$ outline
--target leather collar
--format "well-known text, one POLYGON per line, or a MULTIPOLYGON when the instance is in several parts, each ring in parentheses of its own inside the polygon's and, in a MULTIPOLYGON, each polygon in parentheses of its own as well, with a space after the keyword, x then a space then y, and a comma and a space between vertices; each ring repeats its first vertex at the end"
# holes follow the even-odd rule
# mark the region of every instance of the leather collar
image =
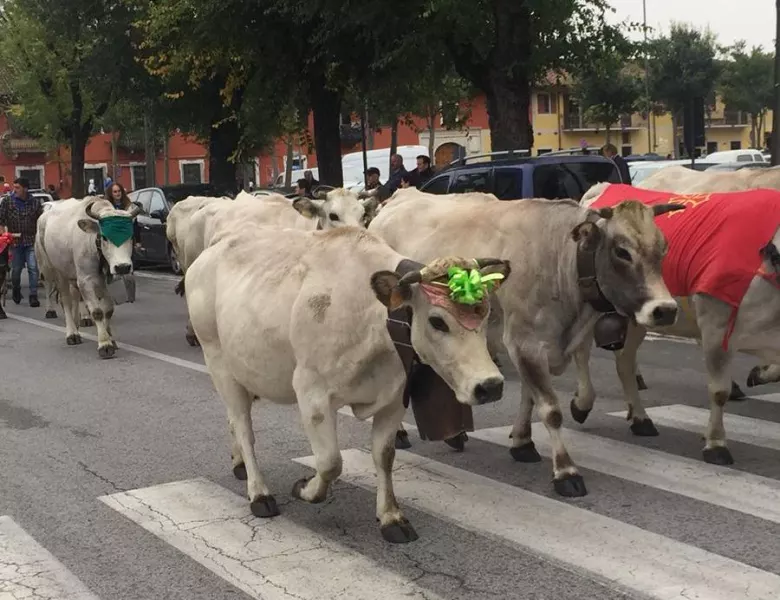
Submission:
POLYGON ((586 251, 580 246, 577 247, 577 262, 578 284, 581 293, 585 301, 589 303, 597 312, 604 313, 615 312, 615 307, 604 295, 598 283, 596 272, 595 251, 586 251))

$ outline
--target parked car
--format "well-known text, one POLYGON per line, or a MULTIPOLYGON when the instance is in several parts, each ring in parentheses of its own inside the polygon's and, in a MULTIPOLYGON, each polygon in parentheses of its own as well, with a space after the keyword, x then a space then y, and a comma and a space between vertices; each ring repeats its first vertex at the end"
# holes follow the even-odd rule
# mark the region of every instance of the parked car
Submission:
POLYGON ((443 171, 437 174, 421 187, 421 191, 434 194, 462 193, 474 191, 492 193, 502 200, 529 198, 563 199, 568 198, 579 200, 591 186, 604 181, 620 184, 621 180, 616 164, 602 156, 571 153, 563 151, 532 157, 515 152, 497 152, 485 155, 472 156, 455 161, 443 171))
POLYGON ((727 163, 718 163, 711 166, 706 170, 715 171, 735 171, 747 168, 753 169, 758 168, 770 168, 771 164, 768 162, 731 162, 727 163))
POLYGON ((715 152, 711 153, 704 157, 707 162, 712 163, 743 162, 756 162, 761 163, 766 162, 762 152, 755 149, 741 149, 739 150, 732 150, 715 152))
POLYGON ((181 268, 176 254, 166 236, 166 221, 171 209, 175 203, 193 195, 200 196, 215 196, 224 195, 213 186, 209 184, 181 184, 177 185, 144 188, 127 194, 131 200, 141 205, 143 212, 136 217, 140 228, 140 242, 143 250, 135 250, 133 256, 134 263, 138 264, 170 267, 176 275, 181 274, 181 268))

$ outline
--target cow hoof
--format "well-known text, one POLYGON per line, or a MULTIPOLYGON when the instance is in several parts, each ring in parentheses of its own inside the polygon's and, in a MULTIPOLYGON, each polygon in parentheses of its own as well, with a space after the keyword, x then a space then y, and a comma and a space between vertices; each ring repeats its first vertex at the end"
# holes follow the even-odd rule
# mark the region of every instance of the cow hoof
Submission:
POLYGON ((723 446, 720 446, 712 448, 705 448, 703 451, 703 457, 704 461, 710 464, 720 465, 722 466, 734 464, 734 460, 728 448, 723 446))
POLYGON ((188 344, 192 347, 196 347, 200 346, 200 344, 198 338, 193 334, 186 334, 186 340, 188 344))
POLYGON ((240 463, 235 465, 232 470, 234 475, 238 480, 242 481, 246 481, 248 477, 246 467, 244 463, 240 463))
POLYGON ((748 376, 747 381, 747 386, 750 388, 758 386, 763 384, 760 375, 761 369, 757 366, 752 368, 748 376))
POLYGON ((280 514, 276 501, 273 496, 269 495, 270 496, 261 496, 250 503, 250 510, 255 517, 262 518, 271 518, 280 514))
POLYGON ((48 319, 56 319, 58 316, 56 311, 54 310, 47 310, 45 314, 45 318, 48 319))
POLYGON ((383 538, 390 543, 399 544, 409 543, 419 539, 418 535, 408 520, 404 519, 398 522, 391 523, 380 528, 381 533, 383 538))
POLYGON ((80 322, 79 326, 82 327, 93 327, 94 325, 94 321, 90 318, 84 318, 80 320, 80 322))
POLYGON ((576 404, 575 399, 572 399, 570 405, 570 409, 572 416, 577 423, 583 424, 587 419, 592 409, 583 410, 579 408, 576 404))
POLYGON ((79 345, 83 343, 83 341, 80 335, 78 334, 73 334, 69 336, 67 336, 66 341, 67 345, 72 346, 79 345))
POLYGON ((409 440, 408 435, 406 431, 397 431, 395 438, 395 448, 398 449, 403 450, 411 448, 412 446, 409 440))
POLYGON ((113 345, 106 345, 98 348, 98 354, 101 359, 109 359, 114 357, 116 350, 113 345))
POLYGON ((459 452, 463 451, 465 447, 465 442, 468 441, 468 435, 464 432, 462 432, 457 435, 450 438, 443 440, 447 445, 459 452))
POLYGON ((118 345, 116 341, 112 340, 111 342, 111 346, 115 349, 113 350, 118 350, 118 345))
POLYGON ((541 457, 536 449, 533 440, 521 446, 510 448, 510 453, 513 459, 518 462, 529 463, 534 463, 541 462, 541 457))
POLYGON ((557 493, 564 497, 583 497, 587 495, 587 490, 582 476, 578 474, 564 474, 561 479, 554 479, 554 488, 557 493))
POLYGON ((634 420, 630 426, 630 430, 634 435, 642 437, 654 437, 659 435, 658 431, 651 419, 648 418, 640 420, 634 420))
POLYGON ((318 504, 324 502, 326 498, 324 494, 322 497, 314 497, 313 499, 309 500, 303 497, 302 494, 303 490, 307 485, 312 478, 303 478, 297 481, 296 481, 291 492, 292 496, 305 502, 314 504, 318 504))
POLYGON ((741 389, 736 382, 732 381, 731 391, 730 392, 729 401, 743 401, 746 399, 746 395, 741 389))
POLYGON ((636 379, 638 390, 642 391, 643 390, 647 390, 648 388, 642 375, 639 373, 636 377, 636 379))

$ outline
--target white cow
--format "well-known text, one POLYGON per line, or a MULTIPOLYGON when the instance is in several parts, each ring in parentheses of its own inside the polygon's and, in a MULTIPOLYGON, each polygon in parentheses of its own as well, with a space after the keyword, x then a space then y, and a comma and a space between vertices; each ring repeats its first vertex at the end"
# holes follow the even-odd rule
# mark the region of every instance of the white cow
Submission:
POLYGON ((39 218, 35 246, 36 256, 45 279, 47 298, 58 296, 65 315, 67 345, 75 345, 83 343, 79 331, 79 301, 83 298, 90 315, 97 326, 99 357, 113 358, 117 347, 112 335, 110 322, 114 311, 114 304, 108 289, 108 279, 132 274, 132 252, 133 248, 132 221, 141 209, 135 205, 131 211, 116 210, 108 200, 96 197, 89 197, 82 200, 67 200, 45 212, 39 218), (121 229, 118 239, 108 230, 121 229), (114 238, 118 245, 107 238, 114 238), (124 236, 129 230, 129 237, 124 236))
POLYGON ((188 260, 185 244, 189 236, 192 215, 202 207, 215 203, 228 203, 233 201, 228 196, 218 197, 190 196, 174 204, 166 219, 166 236, 170 243, 183 272, 185 272, 185 265, 191 264, 195 258, 188 260))
MULTIPOLYGON (((299 198, 292 201, 276 193, 260 199, 245 192, 240 192, 235 201, 227 203, 219 202, 204 203, 190 214, 185 223, 183 216, 179 214, 177 228, 177 242, 184 252, 179 255, 184 273, 210 243, 211 239, 225 226, 232 227, 240 223, 250 223, 258 227, 268 227, 278 229, 290 228, 299 230, 330 229, 346 226, 364 226, 373 216, 378 202, 372 199, 360 201, 355 194, 343 189, 335 189, 322 194, 322 199, 299 198)), ((185 338, 192 347, 198 345, 198 341, 188 321, 185 338)))
POLYGON ((661 260, 666 244, 652 217, 681 207, 646 207, 637 202, 626 202, 612 210, 598 212, 586 210, 573 201, 528 200, 500 201, 494 196, 480 193, 432 195, 411 188, 397 191, 368 228, 383 237, 394 249, 421 262, 436 256, 455 254, 505 257, 512 262, 513 278, 496 293, 502 315, 501 340, 522 379, 522 405, 512 433, 511 455, 520 462, 537 462, 541 459, 531 438, 531 416, 534 403, 549 433, 553 449, 554 489, 563 496, 582 496, 587 493, 584 482, 567 451, 560 431, 563 419, 551 377, 565 372, 574 352, 602 320, 602 313, 615 311, 647 324, 673 323, 678 309, 661 278, 661 260))
POLYGON ((673 165, 658 170, 640 183, 636 187, 661 191, 671 191, 683 193, 732 192, 750 189, 766 188, 780 190, 780 167, 762 168, 746 168, 735 171, 698 171, 678 165, 673 165))
MULTIPOLYGON (((384 539, 400 544, 417 539, 417 534, 403 515, 393 493, 391 472, 395 453, 393 439, 405 411, 402 396, 406 382, 405 370, 386 327, 388 311, 408 307, 413 311, 410 340, 421 361, 431 366, 451 387, 460 403, 471 405, 499 400, 503 390, 503 378, 487 352, 485 333, 489 304, 471 308, 448 301, 448 290, 436 297, 434 281, 447 274, 448 266, 474 267, 473 262, 460 259, 440 260, 402 277, 396 271, 406 258, 366 231, 351 226, 328 231, 260 230, 249 223, 222 230, 219 235, 188 269, 185 278, 186 299, 192 324, 201 343, 206 364, 216 388, 227 407, 234 475, 247 479, 247 491, 252 513, 260 518, 279 515, 277 504, 262 476, 255 457, 251 407, 256 397, 280 404, 297 404, 315 457, 316 476, 295 483, 292 495, 313 504, 324 501, 330 484, 341 474, 342 462, 336 433, 337 411, 347 405, 360 420, 372 417, 372 454, 377 471, 377 515, 384 539)), ((489 269, 509 275, 509 264, 498 260, 480 261, 489 269)))

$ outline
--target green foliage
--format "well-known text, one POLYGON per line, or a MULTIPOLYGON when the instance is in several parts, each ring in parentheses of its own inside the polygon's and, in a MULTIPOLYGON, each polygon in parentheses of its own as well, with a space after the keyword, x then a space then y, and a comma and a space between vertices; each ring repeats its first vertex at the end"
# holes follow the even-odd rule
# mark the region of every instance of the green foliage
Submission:
POLYGON ((723 63, 723 71, 719 86, 719 92, 723 101, 729 109, 738 110, 757 115, 766 111, 772 104, 774 96, 774 55, 754 47, 750 52, 746 51, 745 42, 741 42, 729 49, 729 59, 723 63))

